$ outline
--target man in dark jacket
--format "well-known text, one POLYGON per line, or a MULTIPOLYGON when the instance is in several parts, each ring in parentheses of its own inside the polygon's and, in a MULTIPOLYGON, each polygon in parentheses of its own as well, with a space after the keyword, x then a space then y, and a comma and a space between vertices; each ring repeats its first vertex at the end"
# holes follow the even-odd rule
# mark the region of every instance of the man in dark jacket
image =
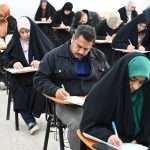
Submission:
POLYGON ((129 1, 127 5, 128 6, 125 6, 119 9, 118 11, 120 15, 121 20, 125 23, 129 22, 138 15, 137 11, 136 10, 136 6, 134 2, 133 1, 129 1))
MULTIPOLYGON (((53 50, 45 55, 40 64, 39 70, 36 74, 34 80, 34 84, 37 89, 43 93, 64 100, 68 95, 75 96, 83 96, 87 95, 92 86, 101 78, 103 74, 109 67, 104 55, 101 51, 92 47, 93 43, 95 40, 95 29, 88 25, 80 25, 77 29, 70 42, 68 42, 53 50), (60 88, 62 84, 66 88, 60 88)), ((70 146, 72 150, 80 150, 80 145, 78 137, 76 135, 76 130, 79 126, 82 115, 83 109, 82 107, 72 105, 68 106, 56 104, 56 115, 62 122, 68 126, 68 138, 70 146)))

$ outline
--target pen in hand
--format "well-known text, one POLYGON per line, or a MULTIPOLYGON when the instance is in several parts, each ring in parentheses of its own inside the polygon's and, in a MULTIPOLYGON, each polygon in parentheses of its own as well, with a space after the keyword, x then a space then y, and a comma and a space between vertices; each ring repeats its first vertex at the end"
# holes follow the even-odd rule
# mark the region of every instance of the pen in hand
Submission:
POLYGON ((61 84, 61 86, 65 91, 65 88, 63 84, 61 84))
POLYGON ((128 39, 129 44, 132 45, 133 45, 130 39, 128 39))
POLYGON ((112 122, 112 126, 115 134, 118 138, 118 134, 115 122, 113 121, 112 122))

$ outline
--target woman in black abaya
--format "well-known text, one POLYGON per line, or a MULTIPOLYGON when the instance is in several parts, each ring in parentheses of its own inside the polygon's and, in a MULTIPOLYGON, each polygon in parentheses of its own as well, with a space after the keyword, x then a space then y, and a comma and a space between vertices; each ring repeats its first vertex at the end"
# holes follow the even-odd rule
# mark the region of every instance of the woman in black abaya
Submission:
POLYGON ((148 146, 150 141, 150 108, 149 110, 150 102, 150 93, 149 91, 150 85, 149 81, 150 77, 150 62, 148 58, 143 55, 139 53, 131 53, 133 54, 128 54, 120 59, 105 75, 90 92, 85 102, 84 108, 84 112, 80 127, 82 132, 85 132, 89 134, 99 138, 113 145, 118 146, 123 142, 132 142, 148 146), (116 122, 116 127, 118 132, 118 136, 115 135, 112 125, 112 121, 116 122))
MULTIPOLYGON (((52 49, 52 44, 36 25, 30 19, 26 17, 22 17, 17 23, 17 31, 15 32, 13 37, 8 46, 8 47, 3 56, 2 59, 4 66, 8 67, 12 67, 16 69, 20 69, 24 67, 31 66, 37 68, 38 68, 40 61, 46 52, 52 49)), ((45 102, 44 97, 33 88, 33 79, 34 73, 26 73, 24 74, 15 74, 11 76, 11 87, 14 100, 14 110, 20 113, 28 127, 31 134, 38 130, 38 126, 35 119, 35 116, 39 117, 41 113, 45 110, 45 102)))

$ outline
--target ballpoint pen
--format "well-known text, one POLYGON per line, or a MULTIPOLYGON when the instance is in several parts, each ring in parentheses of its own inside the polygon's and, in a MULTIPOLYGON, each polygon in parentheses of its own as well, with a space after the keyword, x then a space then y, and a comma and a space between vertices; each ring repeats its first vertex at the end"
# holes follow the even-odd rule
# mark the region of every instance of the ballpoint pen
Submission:
POLYGON ((128 39, 129 44, 132 45, 133 45, 130 39, 128 39))
POLYGON ((112 122, 112 126, 115 134, 118 138, 118 134, 115 122, 113 121, 112 122))

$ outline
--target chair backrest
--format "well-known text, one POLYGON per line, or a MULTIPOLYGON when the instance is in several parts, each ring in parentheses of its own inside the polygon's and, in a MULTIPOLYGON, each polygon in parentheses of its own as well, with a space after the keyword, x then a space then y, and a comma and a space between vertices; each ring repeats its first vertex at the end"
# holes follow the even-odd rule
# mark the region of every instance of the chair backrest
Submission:
POLYGON ((82 142, 91 150, 96 150, 91 146, 96 143, 96 142, 92 140, 85 137, 80 130, 81 129, 77 129, 77 135, 82 142))

